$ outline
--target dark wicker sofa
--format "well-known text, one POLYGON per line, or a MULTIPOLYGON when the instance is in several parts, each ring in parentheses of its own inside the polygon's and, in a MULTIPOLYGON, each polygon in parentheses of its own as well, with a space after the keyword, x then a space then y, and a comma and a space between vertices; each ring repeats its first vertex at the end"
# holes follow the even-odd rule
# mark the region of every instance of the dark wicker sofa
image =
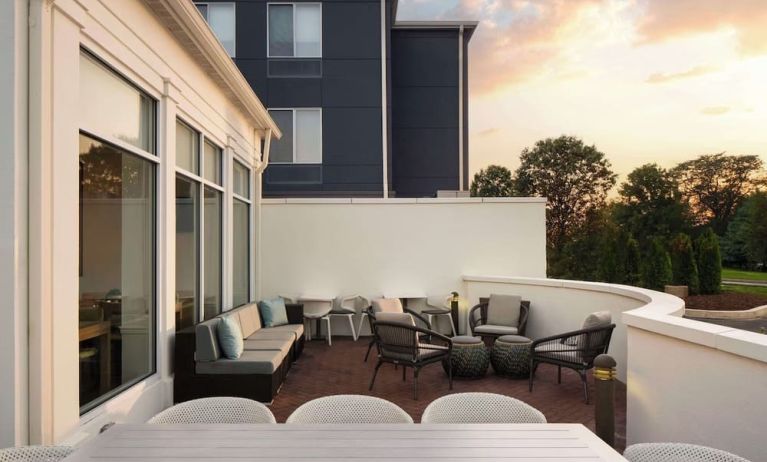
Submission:
POLYGON ((242 397, 264 402, 271 402, 282 384, 293 362, 300 356, 304 345, 303 306, 299 304, 286 304, 289 325, 269 328, 262 326, 258 305, 253 303, 227 312, 176 333, 175 342, 174 403, 205 397, 220 396, 242 397), (234 316, 242 330, 245 344, 242 356, 237 359, 227 359, 222 356, 216 333, 217 324, 226 316, 234 316))

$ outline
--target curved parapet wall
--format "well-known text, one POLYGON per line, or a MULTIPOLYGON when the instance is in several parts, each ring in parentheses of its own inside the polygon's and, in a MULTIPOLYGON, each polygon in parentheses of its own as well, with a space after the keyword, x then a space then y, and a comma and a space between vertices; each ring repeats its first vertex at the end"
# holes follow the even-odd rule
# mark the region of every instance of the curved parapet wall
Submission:
POLYGON ((671 295, 634 287, 590 282, 546 279, 465 275, 464 280, 471 303, 490 293, 519 294, 532 302, 527 335, 533 338, 578 328, 580 320, 593 311, 610 310, 617 325, 610 351, 618 363, 619 378, 627 383, 627 442, 674 441, 702 444, 728 450, 755 461, 767 461, 763 440, 763 430, 767 424, 767 336, 759 334, 684 318, 684 301, 671 295))

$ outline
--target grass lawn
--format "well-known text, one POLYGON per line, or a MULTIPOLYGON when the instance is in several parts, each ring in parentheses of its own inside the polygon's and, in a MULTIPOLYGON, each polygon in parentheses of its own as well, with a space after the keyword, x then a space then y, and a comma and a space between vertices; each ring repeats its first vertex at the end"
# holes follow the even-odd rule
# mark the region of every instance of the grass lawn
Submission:
POLYGON ((723 283, 722 290, 723 292, 740 293, 759 295, 767 297, 767 287, 751 286, 729 285, 724 285, 723 283))
POLYGON ((749 271, 727 268, 723 268, 722 273, 722 279, 737 279, 744 280, 763 281, 767 281, 767 272, 763 272, 749 271))

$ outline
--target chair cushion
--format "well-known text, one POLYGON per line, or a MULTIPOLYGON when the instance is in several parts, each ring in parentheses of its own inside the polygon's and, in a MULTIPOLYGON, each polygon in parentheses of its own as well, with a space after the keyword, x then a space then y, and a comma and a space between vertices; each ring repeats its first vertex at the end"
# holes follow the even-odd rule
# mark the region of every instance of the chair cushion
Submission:
POLYGON ((451 340, 454 345, 460 344, 461 345, 469 345, 478 344, 482 343, 482 339, 479 337, 465 335, 463 336, 454 336, 451 340))
POLYGON ((268 331, 284 333, 292 333, 294 336, 294 340, 297 340, 304 335, 304 326, 301 324, 286 324, 288 325, 276 326, 278 327, 269 328, 268 331))
POLYGON ((281 351, 284 355, 288 355, 293 344, 294 343, 292 339, 288 340, 278 340, 256 339, 244 340, 244 351, 281 351))
POLYGON ((223 357, 230 359, 235 359, 239 358, 243 351, 243 336, 237 316, 233 314, 226 316, 222 316, 220 321, 216 327, 216 332, 223 357))
POLYGON ((403 313, 404 311, 401 301, 398 299, 388 299, 380 298, 372 301, 373 312, 376 313, 388 312, 391 313, 403 313))
POLYGON ((526 337, 517 335, 504 335, 495 340, 505 343, 516 344, 523 344, 532 343, 532 340, 526 337))
POLYGON ((416 325, 412 315, 408 313, 398 312, 381 312, 376 314, 376 321, 399 323, 414 326, 416 325))
POLYGON ((215 361, 222 357, 216 332, 216 328, 221 318, 214 318, 196 325, 195 330, 195 336, 196 346, 195 357, 196 361, 215 361))
POLYGON ((583 357, 582 352, 578 351, 578 347, 564 343, 561 343, 556 345, 548 344, 541 345, 535 348, 535 356, 539 358, 545 358, 568 362, 576 364, 585 364, 583 357))
POLYGON ((598 327, 605 327, 611 324, 611 313, 608 311, 598 311, 600 312, 595 312, 586 317, 582 325, 582 329, 588 329, 598 327))
POLYGON ((474 328, 474 333, 477 334, 507 335, 518 335, 518 327, 511 327, 500 325, 495 325, 487 324, 485 325, 481 325, 474 328))
POLYGON ((281 351, 244 351, 238 359, 230 359, 222 358, 216 361, 200 362, 196 362, 196 372, 199 374, 273 374, 280 366, 285 356, 281 351))
POLYGON ((260 312, 265 327, 275 327, 288 324, 287 311, 284 299, 279 297, 277 298, 264 300, 260 302, 260 312))
POLYGON ((519 327, 521 296, 491 294, 489 299, 487 311, 487 324, 514 327, 519 327))
POLYGON ((239 317, 240 325, 245 339, 261 328, 261 323, 258 306, 256 303, 250 303, 236 310, 236 312, 239 317))

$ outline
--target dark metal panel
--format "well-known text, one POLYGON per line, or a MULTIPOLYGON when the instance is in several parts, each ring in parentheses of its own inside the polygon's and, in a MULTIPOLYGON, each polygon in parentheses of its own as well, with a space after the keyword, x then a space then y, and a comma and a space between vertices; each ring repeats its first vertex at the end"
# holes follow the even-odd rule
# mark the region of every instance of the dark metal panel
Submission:
POLYGON ((422 127, 427 128, 458 128, 458 87, 399 87, 395 85, 393 89, 393 125, 394 129, 403 127, 408 128, 422 127))
POLYGON ((252 59, 266 59, 266 2, 237 1, 235 6, 236 22, 236 52, 237 58, 252 59))
POLYGON ((458 177, 458 131, 452 128, 444 129, 419 129, 399 129, 395 130, 394 142, 397 156, 394 163, 394 174, 399 179, 413 177, 429 178, 434 177, 458 177), (454 159, 454 162, 446 162, 450 159, 454 159))
POLYGON ((324 1, 323 6, 323 58, 328 59, 373 59, 380 60, 380 3, 376 1, 324 1))
MULTIPOLYGON (((329 165, 350 165, 357 164, 382 166, 381 137, 381 113, 379 108, 324 108, 323 113, 323 163, 329 165)), ((382 182, 379 177, 378 183, 382 182)))
POLYGON ((379 60, 325 60, 322 90, 322 99, 324 107, 378 107, 380 113, 381 101, 381 65, 379 60))
POLYGON ((269 78, 267 98, 265 104, 270 108, 318 107, 322 107, 322 92, 321 79, 301 78, 269 78))
POLYGON ((458 86, 458 75, 459 59, 457 51, 458 32, 454 31, 441 32, 398 30, 393 30, 392 35, 392 45, 395 55, 395 65, 393 69, 393 80, 396 86, 458 86))

